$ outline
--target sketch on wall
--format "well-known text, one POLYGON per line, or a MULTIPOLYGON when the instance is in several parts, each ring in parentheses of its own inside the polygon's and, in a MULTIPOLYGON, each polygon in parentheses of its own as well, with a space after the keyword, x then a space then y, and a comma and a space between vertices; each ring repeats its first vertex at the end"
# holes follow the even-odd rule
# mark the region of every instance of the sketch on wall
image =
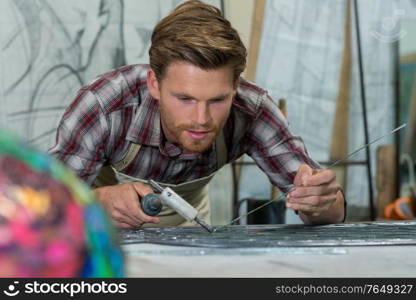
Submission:
MULTIPOLYGON (((73 0, 69 1, 61 0, 1 0, 0 5, 0 44, 1 48, 0 73, 0 127, 11 131, 39 149, 45 151, 54 144, 54 133, 64 110, 75 96, 77 90, 98 75, 122 65, 148 62, 148 51, 151 33, 155 24, 182 1, 178 0, 147 1, 143 0, 73 0)), ((213 4, 219 6, 219 1, 207 1, 213 4)))

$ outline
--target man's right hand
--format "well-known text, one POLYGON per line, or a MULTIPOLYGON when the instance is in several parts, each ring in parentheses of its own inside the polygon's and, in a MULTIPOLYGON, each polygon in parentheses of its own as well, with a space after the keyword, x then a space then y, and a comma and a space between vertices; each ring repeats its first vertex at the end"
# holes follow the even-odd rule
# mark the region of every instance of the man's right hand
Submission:
POLYGON ((153 193, 153 190, 148 186, 139 182, 135 182, 131 183, 128 183, 110 186, 101 187, 94 190, 100 203, 104 206, 111 218, 115 226, 123 228, 130 228, 139 227, 146 223, 154 223, 156 224, 160 222, 160 218, 146 215, 141 208, 140 201, 141 198, 148 194, 153 193))

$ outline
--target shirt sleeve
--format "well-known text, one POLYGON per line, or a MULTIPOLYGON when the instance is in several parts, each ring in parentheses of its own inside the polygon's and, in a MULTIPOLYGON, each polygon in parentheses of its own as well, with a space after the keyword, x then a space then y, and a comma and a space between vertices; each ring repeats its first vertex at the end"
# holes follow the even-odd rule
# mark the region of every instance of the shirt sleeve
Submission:
POLYGON ((74 171, 76 175, 90 185, 93 183, 101 168, 106 160, 105 149, 108 139, 108 128, 107 121, 95 94, 88 90, 82 89, 72 103, 66 110, 59 124, 56 135, 56 144, 48 150, 52 156, 61 161, 68 167, 74 171))
POLYGON ((249 146, 247 154, 251 156, 259 167, 264 171, 272 183, 284 192, 288 192, 293 183, 296 174, 298 169, 301 164, 306 164, 314 168, 322 168, 319 164, 309 157, 305 145, 300 137, 292 135, 289 129, 287 120, 283 115, 275 102, 266 93, 261 96, 263 98, 261 102, 260 111, 253 123, 248 134, 248 142, 249 146))

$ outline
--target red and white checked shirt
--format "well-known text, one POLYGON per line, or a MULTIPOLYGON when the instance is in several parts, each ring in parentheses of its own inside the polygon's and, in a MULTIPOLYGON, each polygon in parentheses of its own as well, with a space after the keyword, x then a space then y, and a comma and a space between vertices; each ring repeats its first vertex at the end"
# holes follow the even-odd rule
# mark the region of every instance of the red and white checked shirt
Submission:
MULTIPOLYGON (((216 153, 214 147, 200 154, 186 153, 176 145, 167 141, 161 131, 158 101, 152 98, 147 89, 146 80, 148 65, 127 65, 100 76, 86 86, 80 89, 76 98, 66 110, 57 130, 56 145, 49 150, 50 154, 62 161, 82 179, 89 184, 93 183, 103 164, 118 162, 126 155, 130 141, 142 145, 136 158, 122 171, 128 175, 143 179, 152 179, 159 182, 177 184, 206 176, 218 170, 216 153)), ((268 96, 267 92, 241 78, 228 120, 224 132, 226 144, 228 151, 227 162, 232 162, 245 153, 252 157, 256 163, 268 176, 272 183, 284 191, 291 185, 300 164, 307 164, 315 168, 319 168, 318 164, 309 157, 302 141, 290 133, 287 122, 281 113, 276 103, 268 96)))

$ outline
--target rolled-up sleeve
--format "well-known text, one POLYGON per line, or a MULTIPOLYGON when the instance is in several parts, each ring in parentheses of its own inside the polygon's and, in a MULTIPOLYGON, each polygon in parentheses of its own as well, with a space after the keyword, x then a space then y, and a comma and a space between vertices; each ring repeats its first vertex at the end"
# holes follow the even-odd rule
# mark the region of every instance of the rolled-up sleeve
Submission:
POLYGON ((265 93, 260 97, 263 97, 258 116, 254 121, 247 135, 249 144, 247 154, 251 156, 259 167, 266 173, 272 184, 280 188, 283 192, 287 192, 292 185, 299 166, 303 164, 307 164, 313 168, 321 168, 321 166, 308 155, 305 145, 300 137, 292 135, 289 129, 287 120, 283 115, 275 102, 265 93))
POLYGON ((105 115, 102 111, 96 96, 92 91, 81 89, 78 95, 72 103, 66 110, 59 124, 56 135, 56 143, 48 152, 54 157, 62 162, 76 173, 76 175, 90 185, 94 181, 106 158, 105 146, 108 140, 108 127, 105 115))

